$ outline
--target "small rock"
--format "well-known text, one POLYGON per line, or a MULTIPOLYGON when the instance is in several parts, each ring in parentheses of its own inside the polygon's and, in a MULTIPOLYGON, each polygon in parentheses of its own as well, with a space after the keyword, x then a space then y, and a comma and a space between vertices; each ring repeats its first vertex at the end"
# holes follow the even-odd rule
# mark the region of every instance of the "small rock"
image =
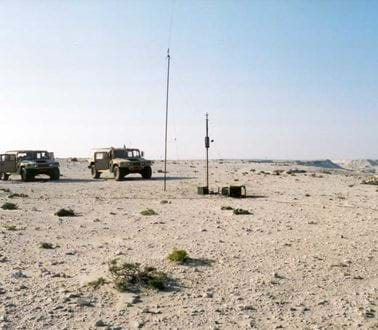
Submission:
POLYGON ((205 297, 208 298, 213 298, 214 295, 213 292, 209 291, 211 292, 206 292, 205 297))
POLYGON ((105 327, 106 325, 106 323, 102 320, 98 320, 97 322, 96 320, 95 327, 105 327))
POLYGON ((134 328, 140 329, 141 328, 144 326, 144 322, 142 321, 135 321, 133 324, 134 328))
POLYGON ((0 315, 0 322, 8 322, 9 321, 6 315, 2 315, 1 317, 0 315))
POLYGON ((81 306, 85 306, 89 307, 93 306, 92 302, 90 300, 83 298, 78 298, 76 302, 77 304, 77 305, 81 306))
POLYGON ((13 279, 14 278, 18 279, 23 278, 27 278, 27 277, 22 271, 18 271, 16 272, 11 275, 13 279))
POLYGON ((136 295, 134 295, 130 297, 127 301, 128 304, 133 304, 131 305, 141 302, 140 296, 136 295))

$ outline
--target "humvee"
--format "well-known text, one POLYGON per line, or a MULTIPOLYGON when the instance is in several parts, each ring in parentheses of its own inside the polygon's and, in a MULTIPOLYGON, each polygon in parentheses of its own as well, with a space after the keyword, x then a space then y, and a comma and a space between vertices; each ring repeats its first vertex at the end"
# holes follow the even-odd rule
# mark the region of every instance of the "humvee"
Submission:
POLYGON ((4 154, 0 154, 0 179, 5 181, 8 180, 11 174, 20 174, 23 181, 29 181, 39 174, 44 174, 49 176, 51 180, 59 180, 60 176, 59 163, 55 161, 53 153, 41 150, 18 150, 16 151, 9 151, 4 154))
POLYGON ((92 177, 96 179, 100 178, 101 174, 108 171, 113 174, 115 179, 118 181, 122 180, 127 174, 137 173, 141 174, 143 178, 150 179, 152 175, 152 171, 151 166, 153 162, 148 160, 144 159, 144 153, 135 148, 117 148, 111 147, 109 148, 104 148, 94 149, 91 154, 88 167, 91 171, 92 177))

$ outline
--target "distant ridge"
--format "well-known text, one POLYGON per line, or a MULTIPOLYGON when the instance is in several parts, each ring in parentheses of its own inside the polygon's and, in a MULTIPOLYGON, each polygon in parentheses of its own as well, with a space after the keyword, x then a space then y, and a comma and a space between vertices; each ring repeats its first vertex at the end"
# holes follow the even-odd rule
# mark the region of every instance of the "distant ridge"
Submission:
POLYGON ((273 163, 291 165, 297 165, 313 167, 317 167, 329 169, 343 169, 343 167, 336 163, 328 159, 324 160, 311 160, 307 161, 297 160, 271 160, 265 159, 263 160, 249 160, 249 162, 260 163, 273 163))
POLYGON ((342 166, 347 169, 353 170, 368 171, 373 171, 378 170, 378 160, 368 159, 359 159, 355 160, 340 160, 335 162, 339 164, 342 166))
POLYGON ((306 161, 295 161, 295 162, 297 165, 308 166, 325 168, 330 169, 343 169, 343 167, 339 165, 328 159, 324 160, 320 160, 306 161))

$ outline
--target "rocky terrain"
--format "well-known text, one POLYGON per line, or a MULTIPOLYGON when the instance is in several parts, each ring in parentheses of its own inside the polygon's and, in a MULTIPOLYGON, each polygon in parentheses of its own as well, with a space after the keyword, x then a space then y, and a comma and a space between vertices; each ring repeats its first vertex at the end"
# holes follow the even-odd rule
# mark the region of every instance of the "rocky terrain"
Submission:
POLYGON ((0 329, 250 329, 378 329, 378 186, 360 184, 369 174, 352 167, 348 170, 319 166, 312 164, 241 161, 211 161, 211 185, 213 189, 229 185, 246 185, 249 198, 235 199, 214 195, 205 196, 197 195, 197 186, 203 185, 204 162, 198 161, 178 161, 169 163, 168 191, 163 193, 162 163, 156 162, 152 181, 132 175, 120 183, 109 178, 92 180, 84 161, 61 160, 63 178, 59 182, 39 181, 24 183, 16 177, 0 182, 0 203, 8 205, 0 211, 0 329), (114 258, 153 267, 167 274, 170 280, 163 291, 143 287, 133 292, 118 292, 108 266, 114 258), (175 248, 186 250, 191 258, 182 264, 169 261, 166 256, 175 248), (54 214, 61 208, 73 209, 75 216, 62 217, 54 214), (232 209, 244 209, 251 214, 235 215, 232 209), (147 209, 154 210, 150 215, 141 215, 147 209))
POLYGON ((358 160, 341 160, 335 161, 336 163, 346 169, 350 169, 350 170, 366 172, 374 173, 378 172, 378 160, 366 159, 362 159, 358 160))

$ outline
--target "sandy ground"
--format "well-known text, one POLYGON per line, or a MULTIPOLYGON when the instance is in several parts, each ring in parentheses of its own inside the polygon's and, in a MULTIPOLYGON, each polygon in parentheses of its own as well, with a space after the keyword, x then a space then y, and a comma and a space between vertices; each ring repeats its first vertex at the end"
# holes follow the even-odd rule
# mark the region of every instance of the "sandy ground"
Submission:
POLYGON ((246 184, 250 199, 232 199, 219 196, 198 196, 195 188, 203 183, 204 162, 195 161, 170 162, 169 167, 168 193, 163 192, 162 174, 156 172, 163 167, 159 161, 154 167, 154 179, 147 181, 134 176, 120 183, 110 179, 92 180, 84 161, 73 163, 63 159, 61 163, 63 176, 60 182, 38 182, 22 183, 17 176, 6 182, 0 182, 1 187, 30 197, 8 199, 9 192, 0 191, 1 205, 6 201, 17 203, 19 210, 0 210, 0 329, 132 329, 136 328, 155 329, 357 329, 378 329, 378 234, 378 186, 361 185, 361 175, 355 172, 337 171, 327 174, 318 168, 306 168, 307 174, 283 175, 262 174, 277 169, 287 170, 292 167, 239 161, 212 162, 211 179, 213 187, 235 184, 246 184), (168 273, 177 283, 164 292, 144 290, 137 294, 117 292, 111 283, 94 290, 85 284, 101 276, 109 279, 108 262, 118 256, 126 260, 156 267, 168 273), (173 248, 186 249, 193 260, 185 265, 174 264, 165 258, 173 248), (60 218, 53 214, 62 207, 74 209, 80 216, 60 218), (221 210, 222 206, 248 209, 252 215, 235 215, 230 211, 221 210), (153 208, 159 215, 143 216, 139 213, 146 208, 153 208), (49 250, 39 248, 40 242, 50 242, 57 248, 49 250), (7 230, 3 225, 16 225, 17 231, 7 230), (169 204, 161 204, 161 200, 169 200, 169 204))

